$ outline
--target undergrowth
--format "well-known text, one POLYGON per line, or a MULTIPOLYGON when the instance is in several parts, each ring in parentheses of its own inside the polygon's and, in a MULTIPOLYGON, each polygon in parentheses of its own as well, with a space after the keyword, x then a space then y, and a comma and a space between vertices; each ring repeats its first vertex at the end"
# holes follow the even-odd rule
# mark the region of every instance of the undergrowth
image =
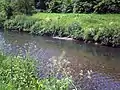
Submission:
POLYGON ((32 16, 19 15, 12 19, 8 20, 6 20, 4 24, 4 28, 11 30, 28 31, 31 33, 37 34, 40 35, 55 36, 66 37, 70 37, 76 39, 88 41, 91 41, 100 43, 104 45, 117 46, 119 46, 120 44, 120 21, 119 14, 59 14, 51 13, 53 14, 47 13, 37 13, 39 14, 35 14, 32 16))

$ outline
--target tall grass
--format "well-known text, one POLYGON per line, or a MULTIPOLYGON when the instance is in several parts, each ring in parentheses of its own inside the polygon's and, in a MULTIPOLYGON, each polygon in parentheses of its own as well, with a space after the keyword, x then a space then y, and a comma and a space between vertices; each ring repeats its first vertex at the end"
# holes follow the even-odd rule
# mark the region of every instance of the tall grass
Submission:
POLYGON ((29 31, 32 33, 36 34, 52 36, 69 37, 73 38, 87 41, 91 41, 98 42, 105 45, 118 46, 120 45, 120 17, 119 19, 120 14, 67 14, 43 13, 38 13, 31 16, 17 16, 14 18, 10 20, 5 21, 4 26, 7 29, 14 29, 18 30, 29 31))

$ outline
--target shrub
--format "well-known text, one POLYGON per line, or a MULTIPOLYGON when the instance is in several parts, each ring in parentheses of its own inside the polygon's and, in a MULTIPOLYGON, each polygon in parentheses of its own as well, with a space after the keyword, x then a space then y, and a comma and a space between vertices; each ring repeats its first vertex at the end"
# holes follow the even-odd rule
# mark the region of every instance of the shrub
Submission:
POLYGON ((73 4, 72 2, 73 6, 73 12, 76 13, 84 13, 82 12, 86 13, 90 13, 93 12, 93 1, 91 0, 92 1, 88 0, 73 0, 73 4))
POLYGON ((37 20, 32 18, 30 18, 24 15, 17 15, 19 16, 15 16, 15 18, 7 20, 4 22, 4 28, 11 30, 11 29, 16 30, 18 30, 29 31, 31 27, 37 20))
POLYGON ((93 41, 93 39, 97 32, 98 31, 97 28, 86 28, 88 29, 84 29, 84 35, 83 36, 84 40, 88 40, 93 41))
POLYGON ((76 13, 94 13, 92 12, 101 13, 120 13, 120 1, 118 0, 49 0, 43 1, 45 0, 40 0, 37 5, 37 3, 36 2, 36 6, 38 5, 40 10, 41 8, 43 12, 44 10, 50 12, 59 13, 63 12, 64 13, 70 12, 69 13, 71 12, 76 13), (43 7, 44 5, 44 9, 43 7))
POLYGON ((79 23, 78 22, 75 22, 71 23, 69 26, 68 24, 67 32, 65 33, 69 34, 67 35, 73 38, 80 39, 84 36, 83 35, 82 29, 79 23))
POLYGON ((36 34, 40 33, 39 30, 41 30, 41 22, 37 22, 33 25, 32 25, 31 29, 30 27, 31 33, 35 33, 36 34))
POLYGON ((0 83, 7 86, 7 87, 4 88, 10 87, 9 86, 12 88, 17 89, 23 89, 27 88, 25 89, 29 88, 30 89, 35 88, 34 82, 36 78, 34 77, 36 77, 35 74, 35 70, 33 61, 31 60, 25 59, 27 60, 23 60, 19 57, 15 57, 9 56, 8 57, 3 55, 0 55, 0 72, 1 70, 0 75, 0 83))
POLYGON ((4 12, 0 12, 0 27, 2 27, 4 23, 4 22, 6 19, 5 13, 4 12))
POLYGON ((116 46, 120 45, 120 27, 110 26, 109 27, 105 27, 99 28, 97 33, 94 38, 96 42, 97 41, 99 41, 103 44, 106 45, 111 45, 116 46))
POLYGON ((19 56, 7 56, 1 53, 0 54, 0 90, 49 90, 47 89, 54 90, 68 90, 69 85, 71 81, 70 78, 64 77, 60 79, 59 79, 56 77, 52 77, 52 74, 51 77, 47 78, 43 78, 39 79, 37 75, 36 64, 37 66, 36 61, 26 57, 27 58, 23 58, 19 56))
POLYGON ((42 35, 53 36, 51 35, 56 35, 55 31, 57 28, 56 29, 54 21, 48 21, 42 20, 40 21, 39 21, 32 25, 31 29, 31 33, 42 35))
POLYGON ((94 12, 101 13, 120 13, 120 1, 118 0, 103 0, 101 1, 97 4, 94 6, 94 10, 95 8, 94 12))

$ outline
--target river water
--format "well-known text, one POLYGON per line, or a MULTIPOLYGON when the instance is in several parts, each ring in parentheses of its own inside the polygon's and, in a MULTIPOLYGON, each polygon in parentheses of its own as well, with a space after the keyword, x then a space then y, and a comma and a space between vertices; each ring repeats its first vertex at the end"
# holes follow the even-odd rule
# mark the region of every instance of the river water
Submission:
POLYGON ((76 87, 80 90, 79 86, 80 88, 81 86, 82 90, 120 90, 120 48, 116 48, 101 46, 97 46, 93 44, 86 44, 82 42, 71 41, 59 40, 48 37, 35 36, 24 33, 12 32, 3 32, 1 29, 0 34, 0 48, 6 52, 7 52, 11 54, 11 52, 15 54, 17 53, 17 47, 19 47, 23 48, 27 43, 32 43, 30 44, 36 47, 32 48, 31 47, 31 51, 34 57, 35 57, 38 59, 42 58, 42 59, 46 60, 52 57, 53 56, 60 56, 63 51, 66 53, 65 56, 70 62, 70 66, 73 78, 75 82, 76 87), (10 49, 9 47, 10 45, 10 49))

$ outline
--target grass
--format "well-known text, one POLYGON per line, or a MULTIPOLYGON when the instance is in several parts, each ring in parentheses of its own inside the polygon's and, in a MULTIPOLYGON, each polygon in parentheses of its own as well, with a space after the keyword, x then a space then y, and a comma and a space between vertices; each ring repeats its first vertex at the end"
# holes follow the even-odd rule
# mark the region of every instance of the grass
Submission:
POLYGON ((67 78, 63 78, 59 79, 55 77, 52 77, 52 76, 48 78, 38 78, 36 68, 36 64, 35 60, 33 60, 29 58, 24 58, 24 59, 19 56, 7 56, 1 53, 0 54, 0 90, 68 90, 69 84, 70 84, 69 81, 71 79, 67 78))
POLYGON ((32 33, 42 35, 52 36, 69 37, 80 40, 85 40, 83 41, 89 42, 87 41, 97 42, 103 45, 116 46, 120 46, 120 14, 65 14, 47 13, 36 13, 38 14, 34 14, 31 16, 27 16, 23 15, 21 16, 19 15, 14 18, 10 19, 11 20, 6 20, 4 24, 4 28, 9 29, 9 30, 13 29, 21 31, 29 31, 32 33))
POLYGON ((55 20, 59 18, 60 25, 61 23, 65 24, 69 24, 73 22, 79 22, 82 28, 87 28, 101 26, 106 26, 104 25, 108 26, 111 22, 114 23, 120 24, 120 14, 72 14, 74 13, 68 14, 63 14, 49 13, 39 13, 35 14, 31 17, 39 19, 45 19, 49 18, 50 19, 55 20))

